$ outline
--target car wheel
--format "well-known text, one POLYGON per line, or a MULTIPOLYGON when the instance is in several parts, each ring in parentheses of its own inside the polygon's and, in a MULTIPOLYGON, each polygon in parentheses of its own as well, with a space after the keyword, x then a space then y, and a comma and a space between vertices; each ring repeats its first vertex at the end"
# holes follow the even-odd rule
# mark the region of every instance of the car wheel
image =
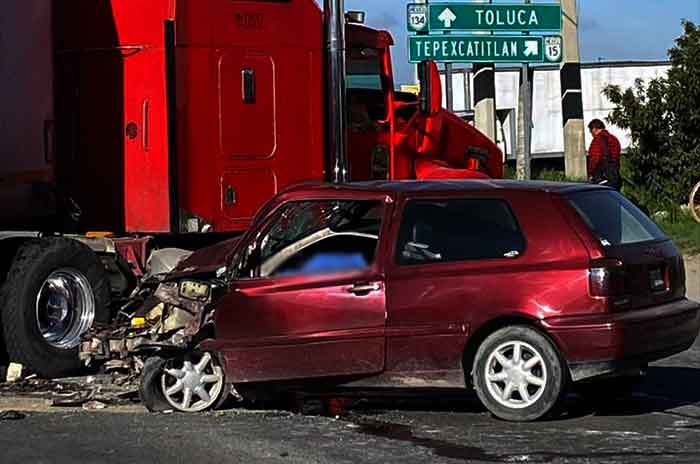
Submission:
POLYGON ((223 404, 230 391, 225 382, 224 373, 216 358, 207 352, 202 353, 193 353, 165 360, 159 359, 149 362, 142 376, 140 392, 145 405, 150 411, 162 411, 166 409, 173 409, 182 412, 192 413, 213 409, 223 404))
POLYGON ((44 378, 52 378, 75 373, 80 367, 78 348, 82 336, 95 322, 108 323, 110 318, 109 307, 110 289, 103 265, 90 248, 75 240, 64 238, 46 238, 27 242, 18 252, 11 266, 2 293, 2 325, 6 347, 11 361, 21 363, 29 370, 44 378))
POLYGON ((537 331, 526 326, 514 326, 502 329, 489 336, 480 346, 477 352, 473 369, 473 382, 478 396, 487 409, 498 418, 510 421, 531 421, 539 419, 551 412, 563 394, 565 383, 565 379, 561 361, 556 349, 548 339, 537 331))

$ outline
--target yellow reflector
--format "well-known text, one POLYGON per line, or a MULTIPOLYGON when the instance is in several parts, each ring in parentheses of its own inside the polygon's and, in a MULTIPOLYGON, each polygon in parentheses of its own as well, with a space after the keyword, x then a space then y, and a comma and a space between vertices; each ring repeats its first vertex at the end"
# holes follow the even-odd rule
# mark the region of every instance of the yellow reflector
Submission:
POLYGON ((90 231, 84 235, 88 238, 99 238, 110 237, 114 236, 114 232, 100 231, 90 231))
POLYGON ((146 319, 143 317, 135 317, 131 319, 131 326, 134 328, 140 328, 145 326, 146 324, 146 319))

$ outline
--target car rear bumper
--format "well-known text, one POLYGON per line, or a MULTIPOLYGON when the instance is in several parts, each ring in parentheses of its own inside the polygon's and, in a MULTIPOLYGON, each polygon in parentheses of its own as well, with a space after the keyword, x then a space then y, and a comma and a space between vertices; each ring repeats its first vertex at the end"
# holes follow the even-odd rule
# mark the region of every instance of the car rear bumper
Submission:
POLYGON ((619 313, 546 319, 542 321, 542 326, 557 344, 571 371, 572 380, 576 381, 601 375, 614 373, 645 365, 650 362, 670 356, 690 348, 694 342, 700 330, 700 304, 684 299, 675 302, 640 310, 619 313))

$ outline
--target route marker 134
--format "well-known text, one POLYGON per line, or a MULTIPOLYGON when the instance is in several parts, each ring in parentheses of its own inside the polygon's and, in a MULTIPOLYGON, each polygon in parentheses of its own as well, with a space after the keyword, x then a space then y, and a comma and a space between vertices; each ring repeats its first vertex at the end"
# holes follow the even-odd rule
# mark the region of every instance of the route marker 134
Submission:
POLYGON ((428 27, 428 6, 420 4, 409 4, 408 7, 408 22, 409 30, 416 32, 422 32, 427 31, 428 27))

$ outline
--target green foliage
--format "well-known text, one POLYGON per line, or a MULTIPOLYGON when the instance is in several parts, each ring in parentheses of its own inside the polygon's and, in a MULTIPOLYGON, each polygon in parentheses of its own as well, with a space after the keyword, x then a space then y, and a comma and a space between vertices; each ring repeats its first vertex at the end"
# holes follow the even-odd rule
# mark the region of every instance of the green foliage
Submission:
MULTIPOLYGON (((587 182, 587 179, 578 179, 568 178, 563 171, 551 169, 545 169, 533 173, 532 180, 559 182, 587 182)), ((515 169, 507 165, 504 169, 504 179, 516 179, 516 173, 515 169)))
POLYGON ((686 254, 695 254, 700 253, 700 224, 696 223, 686 214, 675 214, 662 219, 658 218, 656 222, 668 236, 672 238, 676 245, 686 254))
POLYGON ((633 88, 624 90, 616 86, 608 86, 603 92, 616 107, 607 120, 618 127, 631 131, 632 145, 625 155, 622 170, 625 194, 648 211, 656 211, 684 203, 693 185, 700 180, 700 27, 688 21, 683 21, 684 33, 669 52, 671 67, 667 77, 655 79, 647 83, 638 80, 633 88))

